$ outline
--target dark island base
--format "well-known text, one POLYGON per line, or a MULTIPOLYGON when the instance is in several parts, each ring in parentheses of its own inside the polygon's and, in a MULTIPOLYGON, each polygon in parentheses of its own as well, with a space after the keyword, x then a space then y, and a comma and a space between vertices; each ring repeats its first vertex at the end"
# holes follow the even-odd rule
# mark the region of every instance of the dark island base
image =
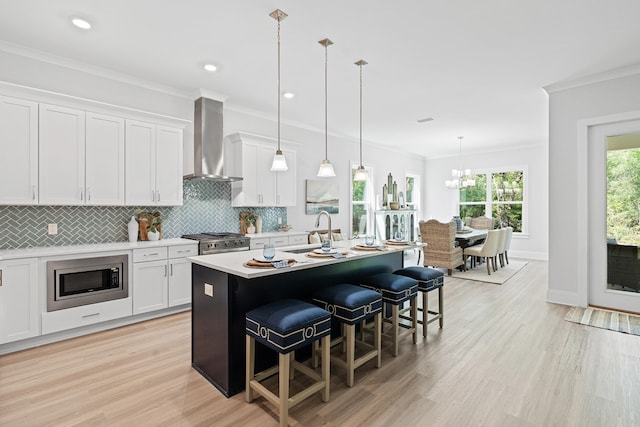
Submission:
MULTIPOLYGON (((391 272, 403 267, 403 251, 379 254, 373 257, 357 258, 339 263, 301 270, 284 272, 266 277, 247 279, 214 270, 196 264, 192 264, 192 366, 228 398, 245 388, 245 312, 275 300, 286 298, 296 298, 308 301, 312 293, 318 289, 340 283, 348 283, 359 284, 361 277, 382 272, 391 272), (205 284, 213 285, 213 297, 205 295, 205 284)), ((278 355, 258 343, 256 347, 256 372, 274 365, 278 355)), ((296 358, 300 360, 309 357, 310 353, 308 349, 296 353, 296 358)))

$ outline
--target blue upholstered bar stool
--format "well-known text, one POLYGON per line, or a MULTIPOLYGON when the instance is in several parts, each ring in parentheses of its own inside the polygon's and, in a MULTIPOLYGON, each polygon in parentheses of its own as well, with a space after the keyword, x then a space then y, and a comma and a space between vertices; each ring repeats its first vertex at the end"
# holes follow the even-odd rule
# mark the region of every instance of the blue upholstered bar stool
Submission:
MULTIPOLYGON (((355 369, 372 359, 376 357, 376 368, 381 366, 381 326, 382 298, 381 294, 372 290, 350 284, 338 284, 318 291, 313 294, 312 301, 331 313, 334 318, 341 322, 343 332, 340 337, 331 341, 331 347, 346 342, 346 357, 331 356, 331 362, 345 367, 347 371, 347 383, 349 387, 353 386, 355 369), (355 327, 358 323, 374 318, 374 341, 373 346, 363 341, 358 342, 359 346, 367 347, 369 351, 355 359, 355 327)), ((319 350, 317 340, 313 344, 313 366, 317 367, 318 361, 317 354, 319 350)))
POLYGON ((281 426, 287 426, 289 409, 317 392, 322 392, 322 401, 329 401, 330 373, 329 349, 330 345, 331 319, 330 313, 315 305, 294 299, 284 299, 257 308, 246 313, 246 400, 251 403, 254 397, 253 392, 256 391, 271 403, 279 407, 281 426), (301 364, 291 357, 294 351, 321 339, 323 352, 321 374, 317 374, 314 370, 301 364), (279 353, 279 364, 255 375, 255 344, 256 340, 279 353), (311 378, 314 382, 294 396, 289 398, 289 382, 295 369, 311 378), (261 381, 279 373, 279 393, 275 394, 266 388, 261 381))
POLYGON ((438 320, 441 329, 443 325, 444 308, 443 297, 444 273, 436 269, 419 266, 409 266, 394 272, 395 274, 409 277, 418 281, 418 290, 422 295, 422 307, 417 309, 422 312, 422 319, 418 321, 422 325, 423 333, 423 337, 427 338, 427 325, 432 322, 438 320), (438 312, 428 310, 428 293, 437 289, 438 291, 438 312), (429 314, 432 317, 429 319, 429 314))
POLYGON ((363 278, 361 286, 372 289, 382 294, 383 302, 391 305, 392 311, 390 320, 386 318, 383 320, 392 324, 391 335, 382 334, 383 336, 391 338, 393 347, 393 356, 397 356, 399 345, 399 339, 412 334, 413 343, 415 344, 417 340, 417 308, 416 301, 418 282, 414 279, 400 275, 396 275, 391 273, 381 273, 363 278), (405 325, 400 323, 400 307, 406 301, 410 301, 410 315, 411 325, 405 325), (405 330, 400 334, 401 328, 405 330))

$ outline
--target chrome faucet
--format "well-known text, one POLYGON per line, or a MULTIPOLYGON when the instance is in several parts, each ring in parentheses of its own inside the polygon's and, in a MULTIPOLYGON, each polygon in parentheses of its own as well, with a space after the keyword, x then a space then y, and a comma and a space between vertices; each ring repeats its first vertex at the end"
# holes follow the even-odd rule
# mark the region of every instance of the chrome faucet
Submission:
POLYGON ((323 210, 321 211, 320 211, 316 220, 315 227, 318 228, 320 223, 320 220, 321 216, 326 215, 328 222, 328 236, 329 240, 332 240, 332 235, 331 218, 328 212, 323 210))

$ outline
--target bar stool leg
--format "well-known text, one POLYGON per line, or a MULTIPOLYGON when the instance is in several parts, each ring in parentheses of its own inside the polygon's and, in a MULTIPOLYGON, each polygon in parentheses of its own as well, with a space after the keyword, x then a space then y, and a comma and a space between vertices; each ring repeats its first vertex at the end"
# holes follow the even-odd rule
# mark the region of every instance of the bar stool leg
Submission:
POLYGON ((391 333, 393 346, 393 357, 397 356, 399 352, 399 306, 393 303, 392 308, 392 329, 391 333))
POLYGON ((347 386, 352 387, 354 383, 354 374, 355 366, 354 368, 355 350, 355 325, 344 325, 346 330, 346 353, 347 367, 347 386))
POLYGON ((322 395, 322 402, 328 402, 330 397, 330 346, 331 336, 326 336, 321 339, 322 343, 322 372, 321 376, 324 381, 324 389, 322 395))
POLYGON ((247 335, 246 338, 246 372, 245 397, 247 402, 252 402, 254 397, 253 394, 253 390, 250 386, 250 381, 254 378, 255 370, 254 366, 255 364, 255 343, 254 339, 247 335))
POLYGON ((417 298, 412 298, 410 301, 410 306, 411 310, 412 328, 413 329, 412 338, 413 344, 417 344, 417 298))
POLYGON ((290 370, 291 360, 291 353, 286 353, 284 354, 280 353, 279 356, 279 402, 280 424, 281 427, 285 427, 288 425, 289 393, 290 370))
POLYGON ((428 292, 422 291, 422 305, 423 303, 422 312, 422 323, 423 337, 426 338, 427 336, 428 313, 428 292))
POLYGON ((443 327, 444 313, 444 303, 443 290, 444 286, 442 286, 438 289, 439 309, 439 326, 442 330, 443 327))
POLYGON ((374 325, 375 323, 374 330, 375 330, 374 337, 374 346, 377 351, 376 368, 379 368, 381 365, 381 344, 382 322, 382 313, 379 313, 374 316, 374 325))

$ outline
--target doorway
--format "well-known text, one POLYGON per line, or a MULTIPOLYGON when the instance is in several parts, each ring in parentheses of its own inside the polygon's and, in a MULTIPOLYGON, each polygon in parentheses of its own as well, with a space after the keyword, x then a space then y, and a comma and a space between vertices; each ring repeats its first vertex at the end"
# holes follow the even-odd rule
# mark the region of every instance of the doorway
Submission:
POLYGON ((640 262, 638 247, 639 242, 635 240, 634 233, 639 229, 626 220, 629 216, 640 215, 638 204, 639 200, 631 203, 627 200, 635 197, 636 189, 628 186, 636 185, 640 193, 637 174, 633 176, 628 169, 633 167, 633 156, 640 154, 640 119, 622 122, 606 124, 590 127, 588 131, 587 167, 588 193, 588 212, 584 213, 588 216, 588 275, 588 305, 596 306, 631 312, 640 312, 640 292, 636 292, 637 278, 632 277, 635 268, 640 262), (629 212, 631 205, 635 206, 633 212, 629 212))

